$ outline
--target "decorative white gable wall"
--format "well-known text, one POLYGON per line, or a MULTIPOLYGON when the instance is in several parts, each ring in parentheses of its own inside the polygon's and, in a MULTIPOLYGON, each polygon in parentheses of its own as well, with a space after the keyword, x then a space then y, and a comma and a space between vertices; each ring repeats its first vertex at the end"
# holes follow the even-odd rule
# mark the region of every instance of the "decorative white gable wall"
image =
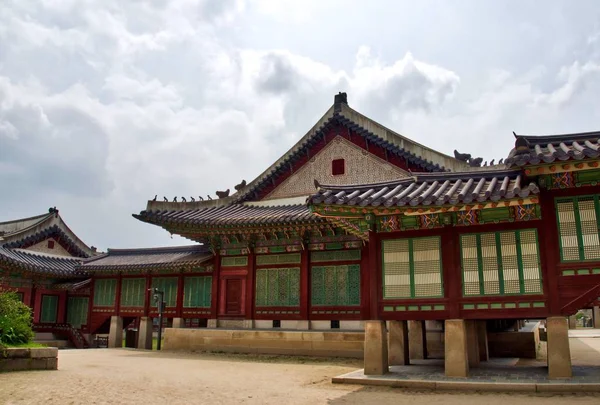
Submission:
POLYGON ((370 183, 393 180, 402 177, 407 177, 409 173, 366 151, 338 135, 307 163, 269 194, 265 200, 296 196, 309 195, 315 191, 314 180, 316 179, 322 184, 332 185, 370 183), (341 175, 332 175, 332 162, 336 159, 345 159, 345 173, 341 175))
POLYGON ((71 257, 72 255, 59 244, 56 240, 52 238, 48 238, 48 239, 31 246, 26 249, 42 253, 71 257), (53 248, 48 248, 48 241, 54 242, 53 248))

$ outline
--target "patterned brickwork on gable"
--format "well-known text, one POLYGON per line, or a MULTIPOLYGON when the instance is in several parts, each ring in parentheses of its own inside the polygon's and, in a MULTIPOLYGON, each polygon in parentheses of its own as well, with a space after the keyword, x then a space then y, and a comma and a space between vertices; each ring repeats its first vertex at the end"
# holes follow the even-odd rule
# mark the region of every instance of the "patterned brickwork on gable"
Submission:
POLYGON ((61 245, 56 240, 52 238, 48 238, 48 239, 31 246, 27 248, 27 250, 56 255, 71 257, 72 255, 61 245), (49 241, 53 243, 53 248, 49 248, 48 245, 49 241))
POLYGON ((314 182, 316 178, 320 183, 330 185, 368 183, 392 180, 408 176, 407 172, 371 154, 338 135, 332 142, 324 148, 307 163, 266 197, 265 199, 272 199, 313 194, 315 190, 314 182), (346 174, 333 176, 332 171, 332 162, 336 159, 345 159, 344 170, 346 174))

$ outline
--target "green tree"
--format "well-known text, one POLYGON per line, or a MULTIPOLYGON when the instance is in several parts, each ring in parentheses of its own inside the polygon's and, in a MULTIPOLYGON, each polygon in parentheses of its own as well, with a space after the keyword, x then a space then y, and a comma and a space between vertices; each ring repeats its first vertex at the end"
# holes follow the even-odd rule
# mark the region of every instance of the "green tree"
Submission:
POLYGON ((28 343, 34 336, 32 329, 32 316, 31 309, 20 301, 19 296, 14 292, 0 289, 0 344, 11 345, 28 343))

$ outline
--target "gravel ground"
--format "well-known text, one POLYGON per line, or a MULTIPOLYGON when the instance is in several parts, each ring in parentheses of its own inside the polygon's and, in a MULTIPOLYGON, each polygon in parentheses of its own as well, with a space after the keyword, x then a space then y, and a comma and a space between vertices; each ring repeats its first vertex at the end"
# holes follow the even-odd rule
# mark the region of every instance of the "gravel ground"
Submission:
POLYGON ((426 391, 412 391, 383 387, 367 387, 331 384, 331 377, 361 368, 361 362, 353 360, 296 358, 276 356, 154 352, 123 349, 92 349, 88 350, 64 350, 59 352, 59 371, 20 372, 0 374, 0 404, 237 404, 363 404, 458 405, 481 404, 491 405, 581 404, 600 404, 600 396, 570 395, 555 396, 475 393, 438 393, 426 391))

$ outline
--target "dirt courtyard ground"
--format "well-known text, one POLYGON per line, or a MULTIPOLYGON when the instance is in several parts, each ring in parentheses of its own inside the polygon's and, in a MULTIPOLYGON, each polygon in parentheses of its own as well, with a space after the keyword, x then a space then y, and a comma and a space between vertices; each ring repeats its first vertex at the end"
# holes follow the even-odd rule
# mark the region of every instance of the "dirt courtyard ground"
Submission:
MULTIPOLYGON (((0 404, 252 404, 359 404, 462 405, 479 404, 492 405, 581 404, 600 404, 600 395, 563 395, 555 396, 533 395, 414 391, 390 388, 335 385, 330 382, 333 376, 349 372, 361 367, 361 362, 353 360, 311 359, 242 355, 154 352, 123 349, 93 349, 89 350, 64 350, 59 352, 59 371, 20 372, 0 374, 0 404)), ((578 339, 572 343, 574 362, 577 357, 590 361, 590 351, 600 356, 600 339, 578 339)))

